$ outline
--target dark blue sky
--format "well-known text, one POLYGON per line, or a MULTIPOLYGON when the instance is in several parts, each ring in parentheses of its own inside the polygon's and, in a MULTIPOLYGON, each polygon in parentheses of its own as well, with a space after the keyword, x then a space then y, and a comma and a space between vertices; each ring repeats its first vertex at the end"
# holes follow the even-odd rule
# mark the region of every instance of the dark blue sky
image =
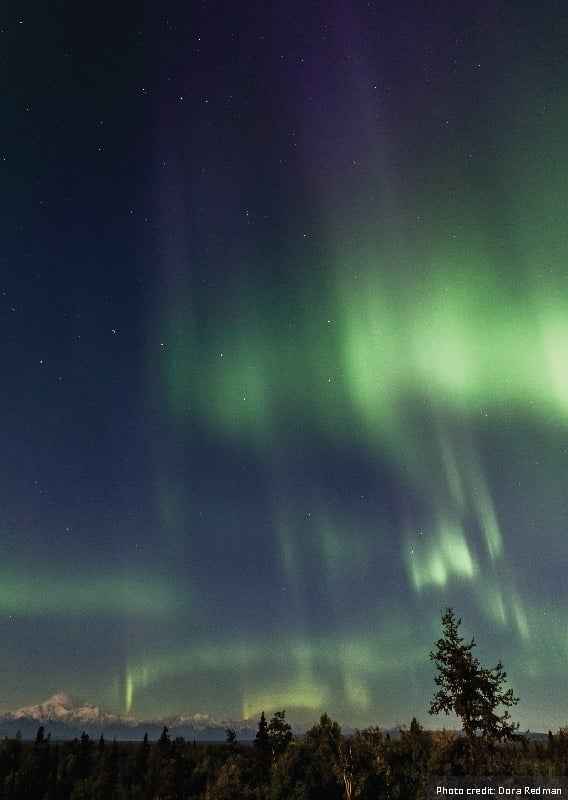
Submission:
POLYGON ((567 652, 565 609, 568 365, 566 64, 567 16, 562 4, 365 3, 287 4, 107 3, 90 8, 64 1, 54 4, 8 3, 1 26, 1 353, 0 626, 5 656, 1 708, 24 706, 60 691, 124 715, 209 714, 211 719, 237 720, 284 708, 294 723, 310 723, 325 710, 344 724, 451 723, 426 716, 434 686, 429 652, 438 638, 441 609, 452 604, 488 667, 502 658, 520 702, 517 711, 522 727, 554 729, 563 724, 563 669, 567 652))

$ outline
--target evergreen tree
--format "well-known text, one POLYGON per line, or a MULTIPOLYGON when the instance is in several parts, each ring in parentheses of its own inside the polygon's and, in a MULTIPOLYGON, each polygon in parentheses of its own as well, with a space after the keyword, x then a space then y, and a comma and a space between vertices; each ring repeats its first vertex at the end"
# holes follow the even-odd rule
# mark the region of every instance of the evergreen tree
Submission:
POLYGON ((150 748, 147 731, 144 735, 143 740, 138 746, 134 762, 133 773, 133 780, 136 785, 142 785, 146 778, 148 767, 150 748))
POLYGON ((264 710, 262 711, 258 726, 257 732, 255 737, 254 746, 259 750, 269 750, 269 740, 268 723, 267 723, 264 710))
POLYGON ((430 657, 436 664, 438 671, 434 681, 439 688, 431 703, 429 714, 454 712, 462 721, 464 732, 471 746, 479 735, 488 742, 513 738, 519 724, 512 723, 507 709, 500 716, 496 710, 503 705, 505 709, 518 703, 512 689, 505 690, 506 674, 500 661, 491 669, 482 668, 473 654, 475 643, 473 637, 469 644, 464 644, 464 638, 459 635, 460 619, 456 619, 452 608, 448 607, 442 615, 443 636, 438 640, 436 652, 431 652, 430 657))
POLYGON ((169 734, 169 729, 165 724, 158 740, 158 748, 160 753, 165 754, 169 752, 171 744, 171 740, 169 734))
POLYGON ((83 731, 80 738, 77 753, 77 768, 78 778, 85 779, 90 776, 92 767, 92 753, 93 745, 88 734, 84 731, 83 731))
POLYGON ((49 780, 52 763, 50 736, 45 737, 44 726, 39 726, 33 748, 26 748, 25 755, 25 761, 20 770, 23 781, 23 792, 27 800, 43 800, 49 780))
POLYGON ((262 711, 258 726, 258 728, 254 742, 254 746, 257 754, 259 769, 259 775, 261 782, 265 782, 267 778, 270 769, 271 745, 268 727, 264 711, 262 711))
POLYGON ((40 746, 44 741, 45 737, 45 733, 44 726, 40 725, 37 731, 35 742, 35 746, 36 748, 40 746))

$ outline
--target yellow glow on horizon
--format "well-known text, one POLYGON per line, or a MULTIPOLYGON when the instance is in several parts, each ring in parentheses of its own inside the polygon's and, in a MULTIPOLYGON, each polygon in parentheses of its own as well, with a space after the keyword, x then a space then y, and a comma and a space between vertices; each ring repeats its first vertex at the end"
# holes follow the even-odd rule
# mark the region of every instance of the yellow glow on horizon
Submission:
POLYGON ((267 714, 279 710, 307 709, 314 710, 322 708, 329 702, 329 692, 320 682, 310 681, 300 681, 295 683, 274 686, 259 690, 253 694, 246 695, 243 702, 243 719, 249 719, 257 716, 264 710, 267 714))

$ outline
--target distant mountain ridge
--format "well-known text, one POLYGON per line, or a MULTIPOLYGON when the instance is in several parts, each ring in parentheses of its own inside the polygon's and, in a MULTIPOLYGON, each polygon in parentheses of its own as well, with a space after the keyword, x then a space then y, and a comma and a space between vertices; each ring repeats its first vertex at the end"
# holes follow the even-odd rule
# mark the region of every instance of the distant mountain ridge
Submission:
POLYGON ((123 717, 102 712, 98 706, 88 705, 74 706, 67 694, 60 692, 42 702, 7 712, 0 716, 0 736, 11 738, 19 732, 24 739, 34 738, 40 725, 44 726, 46 735, 51 734, 53 739, 73 739, 85 731, 93 738, 102 736, 122 740, 139 740, 147 733, 150 740, 157 739, 166 724, 173 739, 177 736, 204 741, 223 741, 226 737, 226 729, 230 727, 235 729, 238 739, 245 742, 254 738, 257 729, 245 724, 210 720, 206 715, 197 714, 190 718, 174 716, 151 720, 141 720, 134 717, 123 717))
MULTIPOLYGON (((34 739, 40 724, 45 728, 45 735, 51 734, 52 740, 67 740, 76 738, 86 731, 92 739, 102 736, 106 739, 124 741, 140 741, 147 732, 149 740, 157 740, 166 725, 172 738, 181 737, 187 740, 206 741, 225 741, 227 728, 235 729, 238 741, 246 742, 254 740, 258 725, 245 722, 214 721, 204 714, 197 714, 189 718, 173 716, 150 720, 144 720, 101 712, 100 707, 88 704, 75 707, 67 694, 60 692, 42 702, 0 714, 0 738, 14 738, 19 732, 23 739, 34 739)), ((382 729, 383 734, 396 739, 401 735, 398 728, 382 729)), ((545 740, 548 734, 536 732, 528 732, 528 739, 545 740)), ((344 735, 352 735, 356 729, 342 725, 344 735)), ((306 730, 294 728, 294 734, 302 736, 306 730)))
POLYGON ((25 718, 41 721, 75 721, 89 723, 104 721, 108 716, 101 713, 99 707, 88 705, 74 708, 68 696, 63 693, 58 693, 42 703, 21 708, 8 713, 11 718, 15 720, 25 718))

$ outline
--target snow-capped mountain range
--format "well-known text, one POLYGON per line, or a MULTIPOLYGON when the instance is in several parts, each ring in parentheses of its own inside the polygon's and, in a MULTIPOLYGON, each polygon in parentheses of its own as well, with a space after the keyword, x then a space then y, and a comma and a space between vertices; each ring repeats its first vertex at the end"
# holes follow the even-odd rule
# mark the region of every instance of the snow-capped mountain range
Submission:
POLYGON ((25 718, 41 721, 75 721, 87 723, 99 722, 103 721, 106 715, 101 714, 100 709, 91 705, 81 706, 75 709, 66 693, 57 693, 42 703, 25 707, 9 712, 9 716, 14 720, 25 718))
MULTIPOLYGON (((0 738, 14 738, 19 732, 23 739, 35 739, 39 726, 43 726, 45 735, 51 734, 52 740, 67 740, 76 738, 86 731, 92 740, 103 735, 106 740, 141 741, 147 732, 149 740, 157 740, 166 724, 171 738, 182 737, 189 740, 206 741, 225 741, 228 727, 235 731, 238 741, 245 742, 254 740, 257 730, 257 722, 249 720, 240 721, 214 720, 207 714, 197 713, 190 717, 173 716, 149 720, 144 720, 133 717, 123 717, 103 712, 96 705, 74 705, 67 695, 62 691, 42 702, 0 714, 0 738)), ((390 728, 384 731, 396 739, 400 734, 399 728, 390 728)), ((355 731, 354 727, 342 725, 343 734, 352 735, 355 731)), ((293 726, 293 734, 302 736, 306 728, 293 726)))
POLYGON ((102 712, 98 706, 84 705, 75 706, 65 693, 58 693, 42 702, 0 714, 0 737, 13 737, 19 731, 24 739, 34 738, 40 725, 44 726, 46 734, 51 733, 53 739, 72 739, 85 731, 93 738, 103 735, 107 738, 115 738, 123 740, 134 740, 141 739, 146 731, 150 739, 158 738, 165 724, 169 729, 170 735, 209 741, 224 740, 228 726, 235 729, 238 738, 244 741, 254 738, 257 726, 250 726, 243 722, 237 723, 211 720, 206 714, 196 714, 188 719, 177 716, 151 720, 142 720, 132 717, 123 717, 102 712))

